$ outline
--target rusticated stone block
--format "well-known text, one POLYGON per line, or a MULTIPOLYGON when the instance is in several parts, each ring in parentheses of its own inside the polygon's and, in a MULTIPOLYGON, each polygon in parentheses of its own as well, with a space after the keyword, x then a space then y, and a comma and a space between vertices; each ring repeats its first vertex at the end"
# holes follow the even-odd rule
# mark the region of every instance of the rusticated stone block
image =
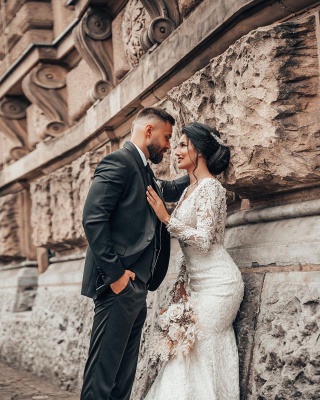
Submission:
POLYGON ((259 28, 244 36, 221 55, 213 59, 210 64, 180 86, 171 90, 167 97, 172 103, 179 120, 184 124, 194 120, 215 125, 232 150, 231 164, 226 175, 226 183, 228 188, 248 198, 257 194, 267 193, 305 186, 318 183, 320 178, 319 161, 319 116, 317 110, 319 99, 319 72, 315 26, 315 20, 313 16, 297 21, 280 23, 276 25, 259 28))
POLYGON ((50 201, 49 205, 51 212, 51 219, 52 239, 54 243, 62 243, 74 239, 75 234, 74 230, 72 214, 73 212, 73 202, 72 183, 71 170, 70 166, 66 166, 51 174, 50 175, 50 201))
POLYGON ((263 266, 267 265, 280 266, 290 265, 319 264, 320 256, 320 245, 319 241, 320 227, 320 216, 315 215, 302 218, 287 218, 280 220, 266 222, 252 223, 231 227, 227 229, 225 239, 225 245, 233 259, 239 267, 249 268, 253 266, 263 266))
POLYGON ((93 152, 87 153, 71 164, 72 172, 72 180, 73 202, 73 212, 74 226, 75 232, 82 237, 84 237, 84 233, 82 225, 82 213, 84 205, 91 183, 94 171, 99 161, 103 158, 104 154, 104 150, 103 148, 93 152))
POLYGON ((52 235, 51 225, 52 211, 50 207, 50 179, 48 175, 35 181, 30 184, 30 191, 32 203, 31 214, 31 223, 33 231, 32 236, 33 242, 36 247, 39 247, 51 241, 52 235))
POLYGON ((241 306, 234 324, 237 340, 239 354, 240 372, 240 396, 241 400, 247 400, 248 381, 251 367, 251 363, 254 346, 254 341, 257 324, 257 320, 260 307, 261 294, 264 278, 264 274, 259 274, 244 274, 243 278, 245 285, 244 297, 241 306))
POLYGON ((18 202, 18 194, 10 194, 0 198, 0 227, 1 225, 0 234, 0 261, 8 261, 14 259, 21 258, 20 236, 19 229, 19 222, 20 218, 18 202))
POLYGON ((31 183, 32 210, 31 221, 33 229, 33 240, 36 247, 44 247, 59 250, 64 250, 74 246, 82 246, 86 244, 82 224, 82 212, 85 199, 89 189, 94 170, 98 162, 102 157, 105 149, 101 149, 97 151, 85 154, 68 166, 63 167, 52 173, 31 183))
POLYGON ((320 272, 290 272, 288 273, 267 273, 264 281, 257 332, 255 338, 255 347, 252 360, 251 387, 252 393, 248 394, 248 400, 271 400, 275 399, 282 400, 298 398, 304 400, 315 400, 320 398, 320 358, 318 345, 320 329, 319 321, 320 313, 320 272))

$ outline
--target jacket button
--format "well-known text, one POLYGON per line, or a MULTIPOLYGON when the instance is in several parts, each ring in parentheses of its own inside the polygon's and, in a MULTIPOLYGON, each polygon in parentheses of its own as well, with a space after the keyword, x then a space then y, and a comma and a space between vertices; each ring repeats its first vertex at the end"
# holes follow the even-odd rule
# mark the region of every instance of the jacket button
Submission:
POLYGON ((149 242, 151 242, 152 238, 150 237, 148 237, 147 240, 149 242))

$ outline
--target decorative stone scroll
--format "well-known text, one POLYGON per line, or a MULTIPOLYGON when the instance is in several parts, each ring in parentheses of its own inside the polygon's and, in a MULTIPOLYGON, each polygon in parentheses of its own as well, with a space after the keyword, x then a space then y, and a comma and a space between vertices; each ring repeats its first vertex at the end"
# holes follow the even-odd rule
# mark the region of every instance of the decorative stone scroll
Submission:
POLYGON ((180 16, 177 2, 174 0, 151 0, 153 1, 145 0, 141 0, 141 2, 152 19, 151 23, 148 29, 143 31, 141 37, 141 44, 144 51, 146 51, 152 47, 153 45, 162 43, 174 30, 179 24, 180 20, 180 16))
POLYGON ((68 116, 66 82, 67 69, 61 65, 49 64, 39 64, 25 77, 22 83, 23 90, 27 98, 33 103, 43 110, 45 116, 49 121, 46 125, 41 135, 44 139, 47 136, 55 137, 59 135, 67 129, 69 125, 68 120, 68 116))
POLYGON ((112 20, 111 17, 105 8, 94 7, 89 9, 84 16, 81 21, 73 31, 75 46, 80 54, 82 56, 99 79, 94 86, 93 90, 89 95, 93 101, 104 98, 114 87, 113 76, 112 44, 109 39, 112 33, 111 24, 112 20))
POLYGON ((15 143, 18 144, 10 150, 10 154, 13 159, 17 160, 27 154, 31 149, 31 147, 28 139, 26 123, 26 109, 28 105, 27 101, 21 97, 4 97, 0 102, 0 130, 15 143))

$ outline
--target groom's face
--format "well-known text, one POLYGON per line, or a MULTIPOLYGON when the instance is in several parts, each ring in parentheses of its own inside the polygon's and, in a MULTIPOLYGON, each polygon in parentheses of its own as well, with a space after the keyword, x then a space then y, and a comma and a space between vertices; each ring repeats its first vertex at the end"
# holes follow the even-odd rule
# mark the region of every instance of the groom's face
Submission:
POLYGON ((170 149, 170 141, 172 134, 172 126, 167 120, 166 122, 162 121, 158 121, 153 125, 150 124, 149 131, 149 140, 147 146, 146 146, 149 152, 149 158, 152 163, 157 164, 161 162, 163 158, 165 152, 170 149))

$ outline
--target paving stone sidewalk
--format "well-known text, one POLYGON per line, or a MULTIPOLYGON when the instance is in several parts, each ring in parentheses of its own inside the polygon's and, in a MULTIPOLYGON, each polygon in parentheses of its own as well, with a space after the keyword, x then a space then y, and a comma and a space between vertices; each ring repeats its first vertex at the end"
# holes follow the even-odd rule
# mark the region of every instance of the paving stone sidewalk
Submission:
POLYGON ((15 370, 0 362, 0 400, 59 400, 63 399, 74 400, 79 400, 79 398, 76 394, 64 391, 58 388, 52 384, 27 372, 15 370))

